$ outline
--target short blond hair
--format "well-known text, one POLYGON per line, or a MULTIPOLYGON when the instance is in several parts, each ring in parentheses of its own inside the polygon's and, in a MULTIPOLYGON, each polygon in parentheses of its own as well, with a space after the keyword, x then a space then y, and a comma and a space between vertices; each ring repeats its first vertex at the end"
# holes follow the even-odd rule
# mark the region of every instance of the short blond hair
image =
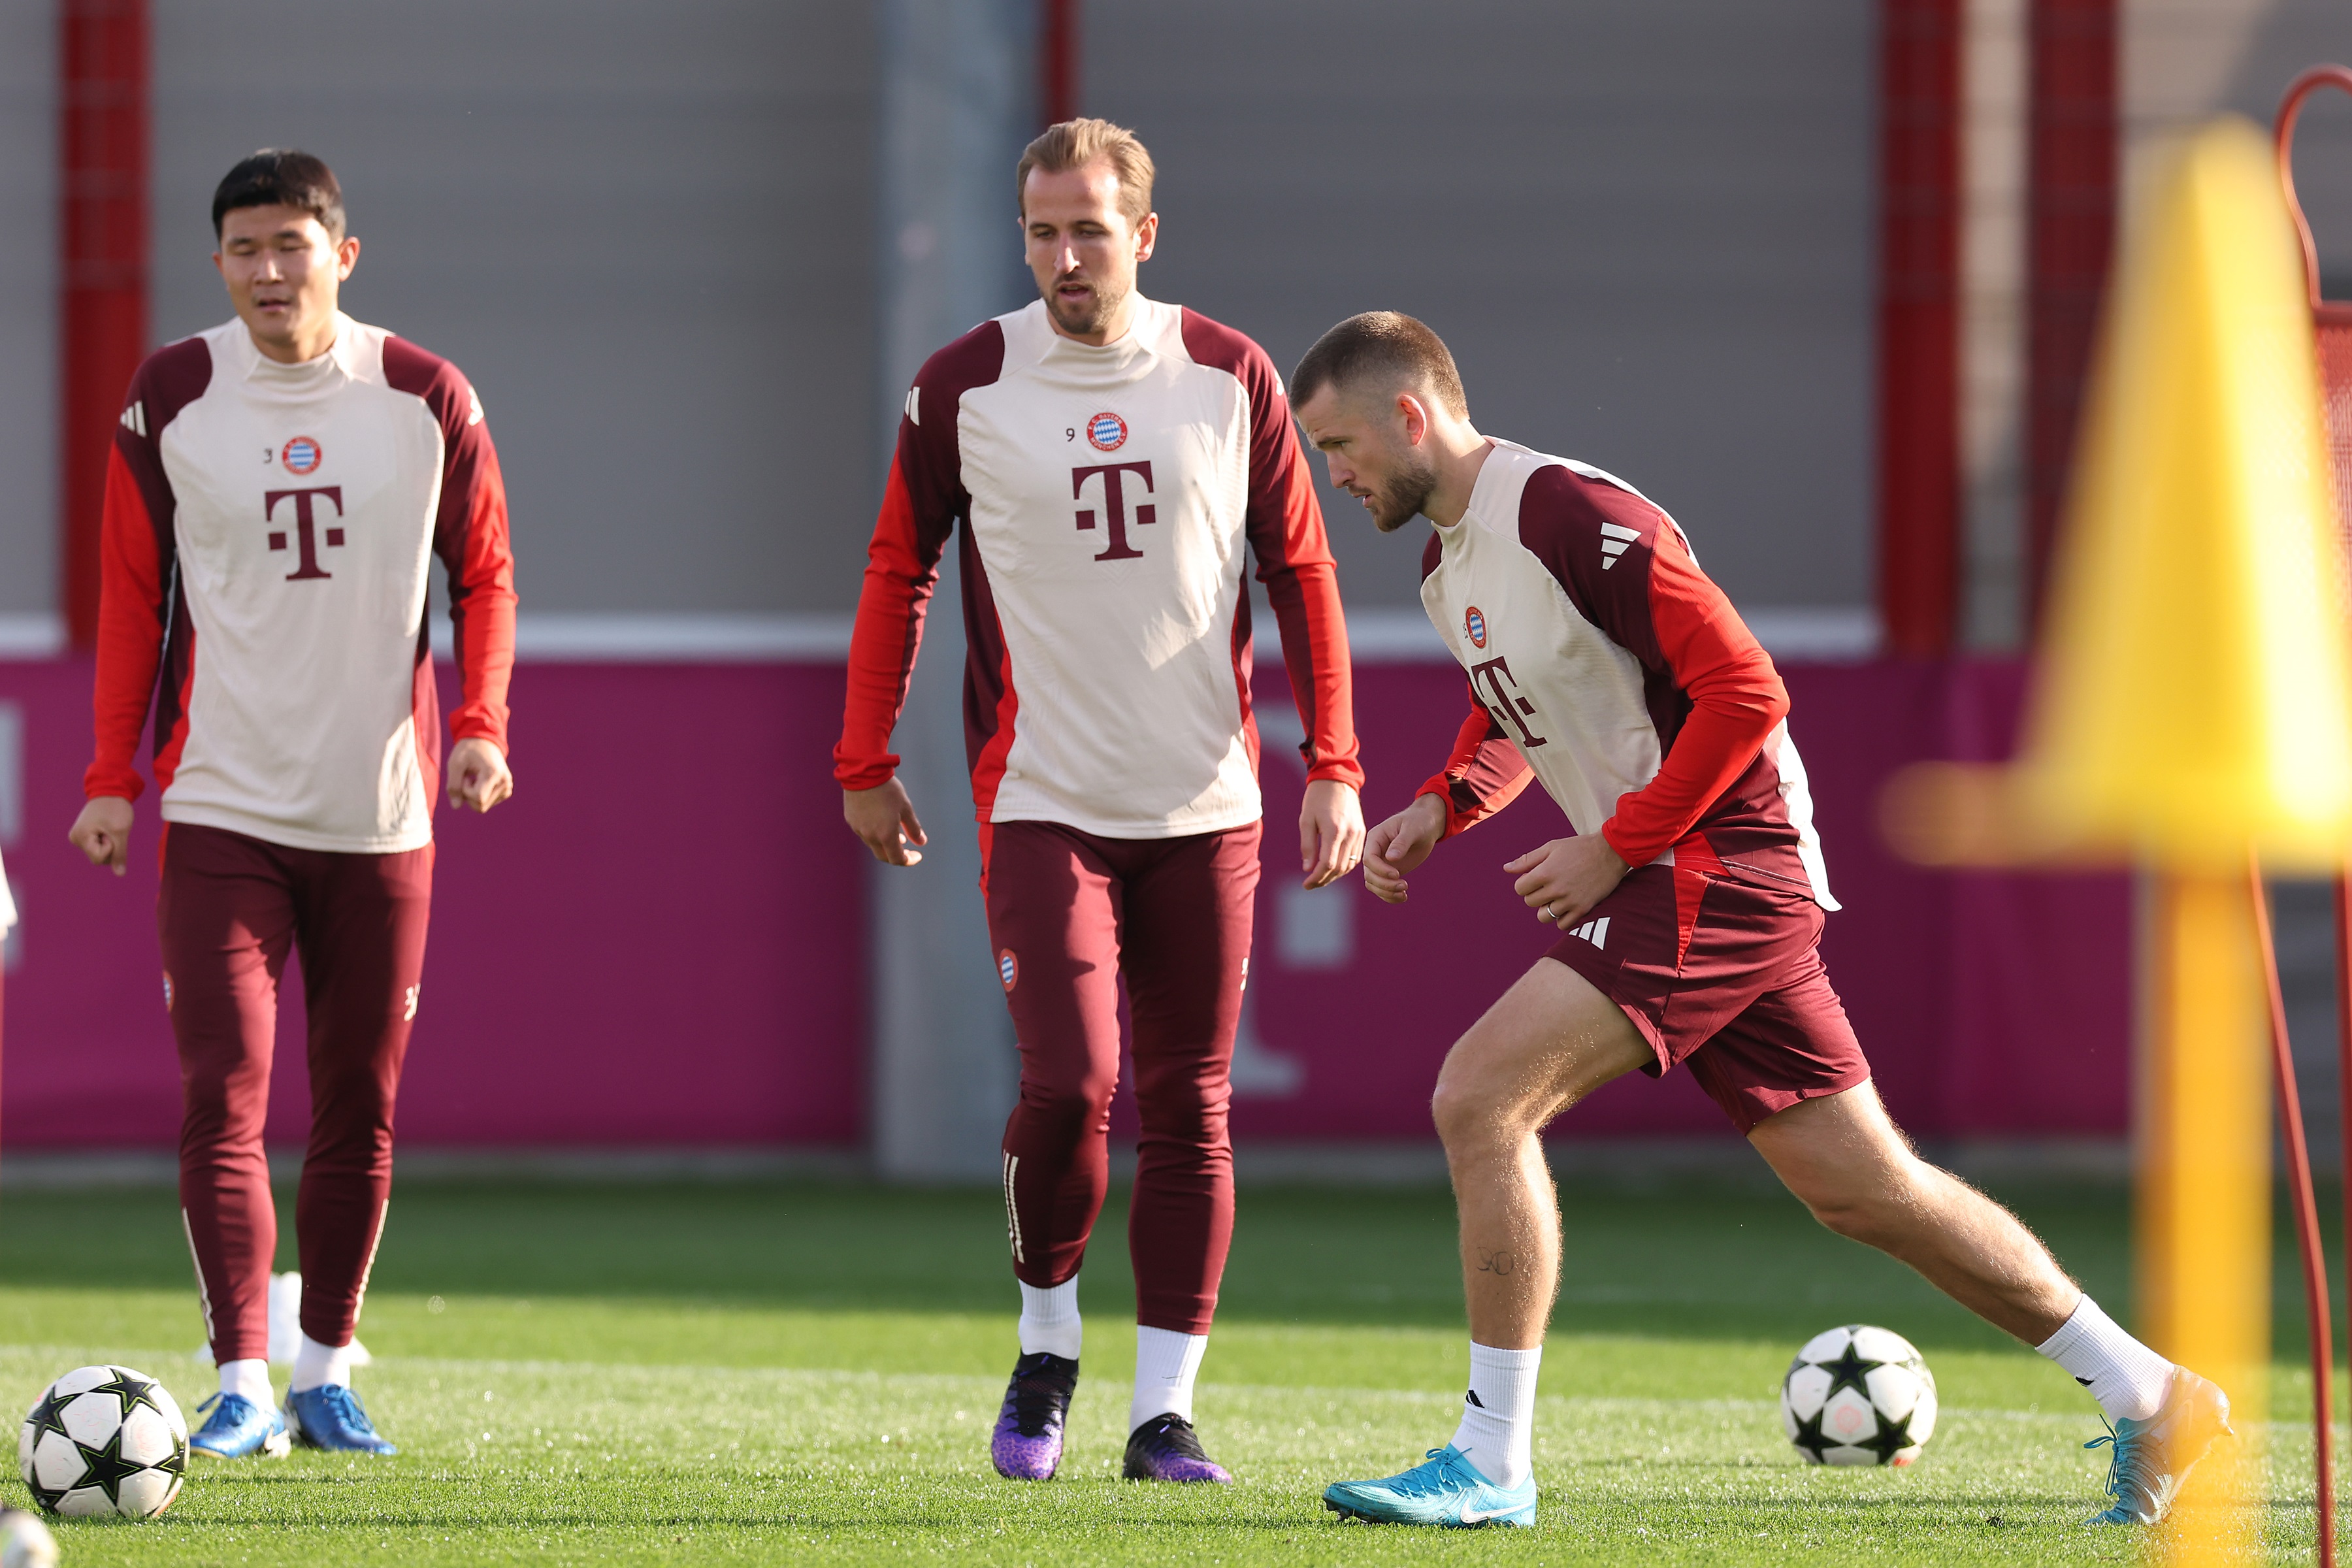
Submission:
POLYGON ((1016 167, 1016 209, 1025 216, 1025 183, 1033 170, 1060 173, 1081 169, 1100 158, 1110 161, 1120 186, 1119 209, 1137 226, 1150 214, 1156 170, 1151 155, 1131 131, 1101 119, 1083 118, 1055 123, 1028 144, 1016 167))

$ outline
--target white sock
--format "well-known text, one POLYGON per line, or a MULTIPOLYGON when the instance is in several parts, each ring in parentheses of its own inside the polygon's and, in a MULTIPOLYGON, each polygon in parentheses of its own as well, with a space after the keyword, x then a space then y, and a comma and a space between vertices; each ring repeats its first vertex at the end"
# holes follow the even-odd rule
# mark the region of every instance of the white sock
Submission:
POLYGON ((1194 1383, 1205 1352, 1208 1335, 1183 1333, 1139 1325, 1138 1331, 1136 1374, 1129 1420, 1130 1433, 1155 1416, 1170 1413, 1192 1421, 1194 1383))
POLYGON ((1022 1354, 1048 1352, 1066 1360, 1078 1361, 1082 1346, 1083 1328, 1077 1302, 1077 1276, 1059 1285, 1044 1289, 1019 1283, 1022 1305, 1018 1331, 1022 1354))
POLYGON ((2157 1414, 2168 1390, 2175 1365, 2119 1328, 2086 1293, 2066 1322, 2036 1350, 2061 1366, 2089 1390, 2110 1420, 2146 1419, 2157 1414))
POLYGON ((268 1363, 265 1359, 254 1358, 223 1363, 218 1367, 220 1393, 224 1395, 242 1396, 265 1409, 274 1404, 268 1363))
POLYGON ((293 1366, 290 1392, 307 1391, 324 1385, 349 1386, 353 1361, 352 1346, 330 1347, 313 1340, 305 1333, 301 1336, 293 1366))
POLYGON ((1461 1424, 1452 1442, 1487 1480, 1505 1490, 1523 1485, 1532 1474, 1532 1425, 1541 1347, 1524 1350, 1497 1349, 1471 1343, 1471 1376, 1461 1424))

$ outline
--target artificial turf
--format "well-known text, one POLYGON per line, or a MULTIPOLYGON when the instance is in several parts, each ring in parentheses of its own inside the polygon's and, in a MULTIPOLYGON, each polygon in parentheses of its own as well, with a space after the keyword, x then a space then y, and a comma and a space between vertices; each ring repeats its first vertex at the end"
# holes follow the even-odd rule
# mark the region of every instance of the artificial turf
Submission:
MULTIPOLYGON (((372 1463, 301 1452, 285 1463, 199 1461, 173 1510, 146 1525, 61 1523, 67 1564, 860 1562, 1307 1563, 1475 1559, 1511 1563, 2137 1562, 2131 1532, 2085 1532, 2105 1461, 2077 1446, 2100 1429, 2091 1403, 2063 1374, 1948 1304, 1900 1268, 1819 1231, 1787 1197, 1751 1184, 1567 1185, 1568 1266, 1544 1370, 1537 1453, 1543 1521, 1536 1531, 1425 1532, 1338 1524, 1317 1502, 1326 1482, 1395 1471, 1451 1435, 1467 1360, 1445 1192, 1246 1188, 1196 1416, 1212 1450, 1240 1477, 1234 1489, 1139 1487, 1117 1480, 1133 1331, 1118 1196, 1082 1283, 1089 1335, 1064 1474, 1043 1487, 1003 1482, 988 1468, 984 1438, 1014 1352, 1001 1210, 993 1192, 889 1190, 848 1184, 558 1184, 407 1183, 396 1194, 362 1331, 379 1360, 355 1380, 402 1455, 372 1463), (1908 1472, 1811 1469, 1781 1439, 1772 1396, 1794 1346, 1824 1326, 1880 1321, 1918 1342, 1937 1375, 1946 1415, 1923 1462, 1908 1472)), ((0 1205, 0 1397, 27 1406, 48 1379, 77 1363, 112 1359, 161 1376, 191 1409, 211 1381, 189 1352, 201 1335, 173 1201, 166 1192, 11 1193, 0 1205)), ((2281 1365, 2271 1394, 2267 1557, 2308 1556, 2314 1529, 2293 1288, 2281 1291, 2281 1365)), ((2040 1187, 2006 1194, 2103 1300, 2127 1299, 2125 1196, 2101 1188, 2040 1187)))

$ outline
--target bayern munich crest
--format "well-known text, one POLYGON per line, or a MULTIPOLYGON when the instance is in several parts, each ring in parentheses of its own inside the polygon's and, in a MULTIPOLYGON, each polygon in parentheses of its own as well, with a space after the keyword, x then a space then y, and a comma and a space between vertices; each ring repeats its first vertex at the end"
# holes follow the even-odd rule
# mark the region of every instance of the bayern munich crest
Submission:
POLYGON ((1018 976, 1018 965, 1016 956, 1011 949, 1001 950, 997 959, 1000 976, 1003 989, 1008 993, 1014 988, 1018 976))
POLYGON ((1480 609, 1472 605, 1467 610, 1465 621, 1465 633, 1475 647, 1482 649, 1486 647, 1487 640, 1487 626, 1486 618, 1480 609))
POLYGON ((298 476, 305 476, 316 471, 322 460, 322 449, 317 439, 305 436, 299 436, 287 442, 280 455, 281 466, 286 472, 298 476))
POLYGON ((1101 412, 1091 416, 1086 427, 1087 441, 1096 450, 1106 452, 1114 451, 1122 447, 1129 435, 1129 427, 1121 417, 1111 412, 1101 412))

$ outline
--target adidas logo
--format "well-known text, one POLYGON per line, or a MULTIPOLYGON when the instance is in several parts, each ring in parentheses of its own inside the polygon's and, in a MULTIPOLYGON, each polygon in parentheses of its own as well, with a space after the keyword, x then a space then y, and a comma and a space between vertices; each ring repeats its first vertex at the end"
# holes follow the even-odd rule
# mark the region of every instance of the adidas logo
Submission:
POLYGON ((120 417, 120 425, 143 438, 147 434, 143 400, 137 400, 123 410, 120 417))
POLYGON ((1465 1401, 1467 1405, 1482 1409, 1486 1408, 1473 1388, 1465 1392, 1465 1401))
POLYGON ((1568 934, 1589 941, 1597 948, 1605 949, 1605 942, 1612 917, 1601 917, 1572 930, 1568 934))
POLYGON ((1604 537, 1601 548, 1604 558, 1603 566, 1604 571, 1612 567, 1631 544, 1639 540, 1639 531, 1612 522, 1601 522, 1599 530, 1604 537))

